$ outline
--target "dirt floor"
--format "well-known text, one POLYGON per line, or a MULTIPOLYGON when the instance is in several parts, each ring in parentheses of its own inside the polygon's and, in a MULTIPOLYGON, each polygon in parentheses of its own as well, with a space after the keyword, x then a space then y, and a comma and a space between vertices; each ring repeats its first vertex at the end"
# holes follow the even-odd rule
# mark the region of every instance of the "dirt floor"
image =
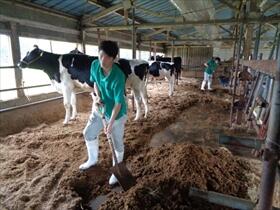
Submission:
MULTIPOLYGON (((0 209, 88 209, 96 205, 96 197, 105 202, 99 208, 104 209, 226 209, 221 207, 188 197, 189 187, 196 187, 200 189, 220 192, 256 201, 261 167, 260 161, 248 159, 241 159, 233 155, 226 149, 220 148, 217 142, 219 133, 242 136, 253 136, 254 132, 239 128, 235 129, 229 129, 229 117, 230 97, 225 90, 219 89, 210 93, 204 93, 199 90, 198 85, 192 85, 197 81, 184 78, 176 88, 174 96, 170 98, 167 93, 167 85, 165 81, 149 84, 148 88, 150 111, 148 118, 133 122, 134 117, 130 110, 125 132, 125 160, 137 180, 137 185, 126 192, 117 192, 118 188, 111 188, 108 183, 110 175, 109 170, 111 163, 111 154, 104 135, 100 135, 100 149, 98 165, 84 172, 78 170, 79 165, 87 159, 87 155, 82 133, 90 113, 80 113, 78 119, 67 126, 62 127, 62 120, 52 124, 42 124, 35 128, 27 128, 20 133, 0 138, 0 209)), ((280 185, 279 178, 276 186, 275 205, 280 207, 280 185)))

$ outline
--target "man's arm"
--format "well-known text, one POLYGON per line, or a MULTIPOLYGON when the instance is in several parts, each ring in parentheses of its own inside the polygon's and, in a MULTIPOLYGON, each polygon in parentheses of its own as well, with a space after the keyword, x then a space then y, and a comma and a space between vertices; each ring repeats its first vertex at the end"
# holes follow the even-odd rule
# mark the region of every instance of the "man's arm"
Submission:
POLYGON ((112 111, 112 112, 109 123, 106 130, 106 134, 111 133, 113 124, 121 109, 122 103, 125 99, 124 98, 125 84, 125 80, 124 76, 122 77, 120 77, 116 84, 114 88, 114 95, 115 105, 112 111))
POLYGON ((117 116, 121 108, 121 104, 115 104, 115 105, 112 111, 111 117, 107 126, 104 131, 105 131, 105 134, 111 134, 112 132, 113 122, 114 124, 115 119, 117 116))
POLYGON ((94 87, 95 99, 95 104, 98 106, 102 104, 102 102, 100 92, 96 83, 94 83, 94 87))
POLYGON ((115 104, 115 105, 112 111, 111 117, 109 123, 110 121, 113 125, 113 123, 115 120, 115 119, 119 113, 119 112, 121 108, 121 104, 115 104))

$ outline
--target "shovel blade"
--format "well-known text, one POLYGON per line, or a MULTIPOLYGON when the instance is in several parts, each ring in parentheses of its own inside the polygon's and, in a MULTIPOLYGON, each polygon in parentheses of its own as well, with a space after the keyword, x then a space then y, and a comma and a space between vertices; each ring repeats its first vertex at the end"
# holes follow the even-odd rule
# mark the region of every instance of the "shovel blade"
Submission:
POLYGON ((118 182, 123 189, 125 191, 126 191, 136 184, 136 180, 135 179, 131 173, 123 162, 121 162, 110 168, 111 173, 114 174, 118 181, 118 182))

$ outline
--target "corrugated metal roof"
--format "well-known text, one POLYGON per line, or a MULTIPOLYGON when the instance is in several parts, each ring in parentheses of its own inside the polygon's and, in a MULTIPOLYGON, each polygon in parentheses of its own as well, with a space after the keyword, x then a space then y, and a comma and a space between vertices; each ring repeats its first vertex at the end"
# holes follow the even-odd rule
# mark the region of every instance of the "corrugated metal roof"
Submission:
MULTIPOLYGON (((82 17, 84 15, 93 15, 98 13, 104 9, 103 5, 107 7, 117 4, 123 1, 121 0, 106 0, 92 1, 92 3, 88 0, 30 0, 30 2, 38 5, 62 12, 78 17, 82 17), (98 6, 101 2, 102 6, 98 6)), ((136 0, 135 7, 136 5, 135 17, 138 22, 145 23, 175 22, 175 17, 182 17, 178 9, 172 4, 170 0, 136 0)), ((228 19, 234 17, 234 11, 225 5, 222 9, 222 4, 217 0, 212 0, 215 9, 217 8, 214 18, 219 19, 228 19)), ((108 15, 97 20, 96 23, 98 25, 120 25, 124 24, 124 18, 120 15, 116 13, 112 13, 108 15)), ((181 36, 189 33, 193 33, 195 29, 194 27, 183 27, 181 28, 172 29, 171 34, 175 36, 181 36)), ((266 15, 272 15, 277 14, 279 15, 280 11, 279 6, 271 9, 264 14, 266 15)), ((166 32, 162 32, 164 33, 157 34, 152 37, 155 39, 166 39, 166 32)), ((278 0, 268 0, 265 6, 274 4, 280 1, 278 0)), ((152 30, 138 30, 139 33, 147 34, 152 32, 155 30, 151 29, 152 30)), ((221 29, 219 29, 219 33, 225 37, 230 35, 221 29)), ((206 10, 210 8, 201 8, 201 10, 206 10)), ((197 12, 195 11, 189 11, 192 12, 197 12)))

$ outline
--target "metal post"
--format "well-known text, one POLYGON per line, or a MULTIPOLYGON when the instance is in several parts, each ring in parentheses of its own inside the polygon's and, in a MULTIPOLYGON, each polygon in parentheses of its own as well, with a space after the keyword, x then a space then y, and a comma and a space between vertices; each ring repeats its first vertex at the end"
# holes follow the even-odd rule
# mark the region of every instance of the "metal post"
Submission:
POLYGON ((197 197, 205 200, 211 203, 213 203, 224 206, 229 207, 236 209, 245 210, 254 210, 252 209, 256 206, 255 205, 252 201, 236 197, 224 194, 211 191, 205 191, 197 189, 198 188, 191 187, 189 191, 189 196, 192 197, 197 197))
POLYGON ((153 54, 155 62, 156 60, 156 43, 154 43, 153 54))
MULTIPOLYGON (((280 42, 280 33, 278 33, 278 36, 276 48, 276 54, 275 58, 277 59, 279 54, 280 42)), ((280 27, 279 25, 278 27, 280 27)))
POLYGON ((174 39, 172 42, 172 50, 171 61, 174 62, 174 39))
MULTIPOLYGON (((20 60, 20 46, 18 32, 17 28, 17 24, 11 22, 10 25, 11 31, 11 35, 10 37, 11 41, 11 45, 12 53, 13 63, 15 67, 15 73, 16 87, 19 88, 22 86, 22 72, 17 65, 17 64, 20 60)), ((21 98, 22 97, 26 97, 24 92, 22 89, 18 89, 17 92, 17 97, 21 98)))
POLYGON ((280 120, 279 122, 280 116, 280 56, 278 56, 277 65, 277 70, 273 89, 271 106, 271 110, 269 119, 268 130, 267 134, 265 147, 266 149, 264 155, 265 157, 263 163, 262 175, 261 179, 260 192, 260 198, 258 208, 258 210, 271 210, 272 208, 273 195, 274 191, 277 165, 280 158, 279 156, 280 150, 280 120))
POLYGON ((150 40, 149 53, 149 58, 151 59, 152 45, 151 41, 150 40))
MULTIPOLYGON (((275 33, 275 36, 273 42, 272 48, 269 55, 268 59, 270 60, 273 59, 273 56, 276 44, 277 44, 277 40, 279 28, 277 26, 277 29, 275 33)), ((277 57, 276 58, 277 60, 277 57)))
POLYGON ((135 59, 136 59, 136 34, 135 19, 135 8, 133 4, 132 7, 132 27, 133 25, 132 30, 132 58, 135 59))
POLYGON ((261 24, 259 24, 259 26, 256 36, 255 44, 254 48, 253 59, 256 60, 258 59, 258 53, 260 40, 261 32, 261 24))
POLYGON ((232 68, 231 74, 230 79, 231 77, 230 82, 230 91, 232 94, 232 90, 231 87, 232 89, 232 84, 234 80, 234 73, 233 75, 234 66, 235 56, 236 58, 235 54, 236 56, 236 49, 238 38, 238 32, 237 34, 238 30, 238 26, 236 26, 235 31, 235 39, 233 53, 232 68))
MULTIPOLYGON (((244 26, 244 21, 242 21, 240 25, 239 31, 239 35, 237 49, 237 63, 235 69, 235 77, 234 81, 233 94, 231 107, 230 118, 230 126, 232 126, 233 117, 233 113, 235 97, 236 91, 237 79, 237 75, 239 67, 240 61, 241 45, 242 41, 244 26)), ((246 6, 244 4, 243 7, 243 14, 242 19, 244 19, 246 10, 246 6)))
MULTIPOLYGON (((136 59, 136 34, 135 19, 135 6, 133 0, 132 2, 132 58, 135 59, 136 59)), ((132 109, 134 112, 135 108, 135 99, 134 101, 135 97, 133 93, 132 100, 132 109)))

